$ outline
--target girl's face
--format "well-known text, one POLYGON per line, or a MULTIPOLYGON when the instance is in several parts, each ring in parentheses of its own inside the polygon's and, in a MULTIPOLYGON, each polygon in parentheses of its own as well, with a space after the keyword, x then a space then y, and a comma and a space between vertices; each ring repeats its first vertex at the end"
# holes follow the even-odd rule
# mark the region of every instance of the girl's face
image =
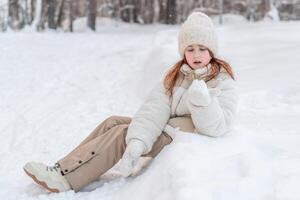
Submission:
POLYGON ((189 45, 185 50, 185 57, 189 66, 194 69, 201 68, 209 64, 210 61, 212 57, 211 56, 208 50, 205 46, 196 44, 192 44, 194 45, 189 45))

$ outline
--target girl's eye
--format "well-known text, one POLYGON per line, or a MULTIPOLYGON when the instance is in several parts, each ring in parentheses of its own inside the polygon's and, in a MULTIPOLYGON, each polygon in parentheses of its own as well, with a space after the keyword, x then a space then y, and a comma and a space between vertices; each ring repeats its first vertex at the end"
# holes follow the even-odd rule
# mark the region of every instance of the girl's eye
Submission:
POLYGON ((195 49, 188 49, 189 52, 191 52, 195 49))
POLYGON ((207 50, 205 49, 207 48, 201 48, 198 50, 203 51, 207 50))

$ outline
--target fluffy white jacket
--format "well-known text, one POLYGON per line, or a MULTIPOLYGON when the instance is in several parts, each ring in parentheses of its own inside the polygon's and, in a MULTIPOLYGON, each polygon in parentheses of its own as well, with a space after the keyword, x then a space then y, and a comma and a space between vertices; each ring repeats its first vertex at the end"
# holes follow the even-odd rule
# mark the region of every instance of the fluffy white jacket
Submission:
POLYGON ((192 84, 192 80, 188 81, 187 77, 194 71, 186 65, 181 66, 181 73, 185 78, 181 85, 174 87, 172 96, 170 97, 165 94, 165 89, 163 85, 163 81, 160 81, 151 91, 145 101, 138 110, 134 116, 128 128, 126 139, 126 144, 128 144, 130 140, 135 139, 141 140, 145 144, 146 148, 145 153, 150 152, 152 146, 160 134, 164 131, 173 137, 177 127, 172 127, 167 123, 170 118, 178 116, 190 116, 195 127, 195 132, 205 135, 215 137, 220 136, 231 130, 237 110, 238 100, 237 84, 222 67, 219 75, 206 83, 208 91, 213 90, 215 95, 211 96, 209 104, 204 106, 195 105, 190 101, 188 93, 189 86, 192 84))

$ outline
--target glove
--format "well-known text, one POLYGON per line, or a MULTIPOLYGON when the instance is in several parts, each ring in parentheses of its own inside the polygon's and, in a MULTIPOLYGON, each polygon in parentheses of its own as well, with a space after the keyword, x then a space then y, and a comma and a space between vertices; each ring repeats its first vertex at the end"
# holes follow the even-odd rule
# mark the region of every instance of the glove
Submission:
POLYGON ((178 132, 180 131, 180 127, 174 127, 168 124, 165 125, 167 126, 165 126, 163 131, 167 133, 172 139, 174 139, 177 133, 178 132))
POLYGON ((220 89, 216 88, 212 88, 208 89, 206 83, 202 80, 195 79, 192 83, 188 89, 188 99, 193 105, 200 106, 208 106, 213 98, 221 93, 220 89))
POLYGON ((120 172, 123 177, 127 177, 132 174, 133 171, 140 157, 146 150, 146 148, 145 144, 141 141, 137 139, 132 139, 128 144, 122 157, 122 159, 119 168, 120 172))

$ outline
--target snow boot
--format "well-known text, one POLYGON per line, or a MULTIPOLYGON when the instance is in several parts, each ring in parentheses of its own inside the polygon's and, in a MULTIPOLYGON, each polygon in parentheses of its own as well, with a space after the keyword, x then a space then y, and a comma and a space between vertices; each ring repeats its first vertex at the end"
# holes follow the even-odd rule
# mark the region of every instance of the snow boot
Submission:
POLYGON ((42 163, 32 162, 28 162, 23 168, 27 175, 31 177, 35 182, 46 189, 51 192, 57 192, 55 193, 67 191, 71 189, 70 185, 64 176, 63 177, 60 171, 58 163, 54 166, 48 166, 42 163))

